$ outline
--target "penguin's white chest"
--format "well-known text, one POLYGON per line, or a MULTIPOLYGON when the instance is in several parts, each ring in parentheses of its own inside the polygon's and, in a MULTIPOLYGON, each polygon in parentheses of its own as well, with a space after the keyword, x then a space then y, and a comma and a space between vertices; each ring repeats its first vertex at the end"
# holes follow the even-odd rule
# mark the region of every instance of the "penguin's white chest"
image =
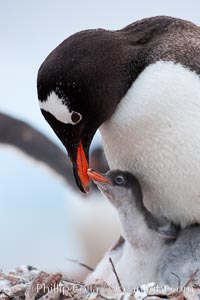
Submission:
POLYGON ((124 170, 129 170, 138 176, 141 182, 144 195, 145 204, 156 213, 159 213, 183 225, 194 222, 200 221, 200 76, 177 63, 160 61, 147 67, 133 84, 125 96, 121 101, 111 119, 103 124, 100 129, 103 139, 104 147, 106 156, 111 169, 118 168, 124 170))
POLYGON ((130 244, 129 242, 125 241, 124 245, 113 251, 108 251, 103 258, 93 273, 89 275, 85 282, 88 284, 92 284, 98 279, 103 279, 109 286, 117 287, 117 282, 110 263, 108 258, 111 258, 115 266, 118 275, 122 284, 123 288, 133 288, 143 284, 146 284, 153 281, 156 282, 158 281, 157 270, 158 263, 163 252, 162 246, 154 241, 152 243, 148 248, 137 248, 130 244), (151 260, 149 258, 151 253, 151 260))

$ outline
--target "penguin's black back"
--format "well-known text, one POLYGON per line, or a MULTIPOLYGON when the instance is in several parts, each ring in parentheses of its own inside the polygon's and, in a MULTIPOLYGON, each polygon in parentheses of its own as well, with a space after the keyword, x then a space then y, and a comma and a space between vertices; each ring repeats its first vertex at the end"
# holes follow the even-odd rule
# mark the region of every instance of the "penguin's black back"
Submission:
POLYGON ((188 21, 176 18, 164 16, 156 16, 158 17, 147 18, 133 23, 118 31, 125 35, 126 35, 130 45, 141 48, 141 50, 145 66, 160 60, 167 61, 172 61, 176 63, 180 63, 184 66, 187 67, 198 74, 200 74, 200 27, 188 21))

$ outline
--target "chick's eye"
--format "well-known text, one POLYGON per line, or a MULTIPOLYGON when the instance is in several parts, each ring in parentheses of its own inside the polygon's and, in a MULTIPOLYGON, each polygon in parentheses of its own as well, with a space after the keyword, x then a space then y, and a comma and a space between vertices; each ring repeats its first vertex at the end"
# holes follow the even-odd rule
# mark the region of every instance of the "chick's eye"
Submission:
POLYGON ((73 111, 71 115, 71 119, 74 124, 76 124, 80 122, 82 118, 81 114, 77 112, 75 112, 73 111))
POLYGON ((117 176, 115 180, 115 183, 118 185, 120 185, 124 183, 125 181, 123 177, 121 176, 117 176))

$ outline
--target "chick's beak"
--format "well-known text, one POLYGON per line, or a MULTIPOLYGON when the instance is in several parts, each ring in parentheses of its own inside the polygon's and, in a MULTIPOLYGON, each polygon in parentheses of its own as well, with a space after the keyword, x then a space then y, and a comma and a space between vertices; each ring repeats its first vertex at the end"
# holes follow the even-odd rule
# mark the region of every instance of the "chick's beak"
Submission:
POLYGON ((111 183, 111 181, 105 176, 107 175, 100 174, 102 173, 96 171, 92 169, 88 169, 87 173, 91 180, 92 179, 94 181, 98 182, 111 183))

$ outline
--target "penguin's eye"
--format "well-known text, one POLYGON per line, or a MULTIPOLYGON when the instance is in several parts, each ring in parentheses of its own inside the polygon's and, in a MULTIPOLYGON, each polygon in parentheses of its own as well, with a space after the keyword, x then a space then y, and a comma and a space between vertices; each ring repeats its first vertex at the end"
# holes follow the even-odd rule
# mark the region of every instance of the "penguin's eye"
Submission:
POLYGON ((114 181, 117 185, 121 185, 125 183, 125 179, 121 176, 117 176, 114 181))
POLYGON ((82 117, 80 113, 73 111, 71 115, 71 119, 73 123, 73 124, 77 124, 81 121, 82 117))

